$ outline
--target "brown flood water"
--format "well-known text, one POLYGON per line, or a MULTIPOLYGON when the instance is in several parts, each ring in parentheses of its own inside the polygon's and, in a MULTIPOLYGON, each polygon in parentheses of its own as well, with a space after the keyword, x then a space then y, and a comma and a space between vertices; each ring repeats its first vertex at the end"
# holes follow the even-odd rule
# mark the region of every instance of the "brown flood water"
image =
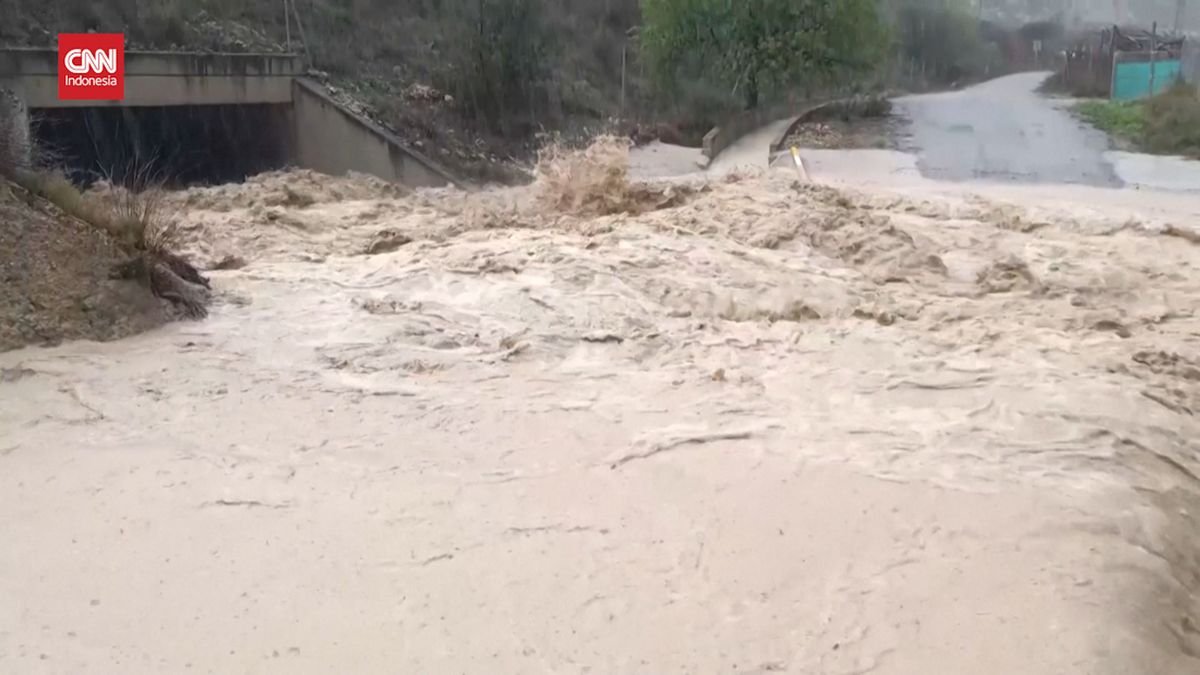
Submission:
POLYGON ((884 155, 862 154, 840 173, 830 157, 813 174, 840 187, 801 185, 788 168, 633 185, 621 146, 601 143, 584 154, 548 157, 535 186, 473 195, 451 192, 400 193, 369 180, 287 172, 177 195, 188 216, 175 243, 203 264, 238 253, 248 266, 216 274, 213 316, 109 344, 84 343, 0 353, 0 672, 22 673, 522 673, 1200 673, 1197 407, 1200 393, 1200 248, 1162 228, 1186 223, 1190 202, 1114 191, 946 187, 913 179, 884 155))

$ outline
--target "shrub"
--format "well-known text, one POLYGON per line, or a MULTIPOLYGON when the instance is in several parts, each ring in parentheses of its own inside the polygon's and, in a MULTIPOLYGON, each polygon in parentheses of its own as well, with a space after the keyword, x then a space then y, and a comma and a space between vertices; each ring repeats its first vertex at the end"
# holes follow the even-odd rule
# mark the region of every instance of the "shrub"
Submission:
POLYGON ((133 188, 107 186, 90 193, 84 193, 60 171, 27 172, 19 182, 27 189, 41 196, 67 214, 103 230, 124 247, 136 250, 148 250, 159 246, 174 224, 174 214, 162 188, 155 184, 146 184, 133 188))
POLYGON ((1142 138, 1145 148, 1152 152, 1185 155, 1195 157, 1200 156, 1200 98, 1195 87, 1181 84, 1146 102, 1142 138))
MULTIPOLYGON (((160 184, 142 180, 127 187, 106 184, 85 194, 60 172, 31 171, 21 174, 20 185, 56 206, 68 215, 104 231, 128 253, 128 258, 114 267, 111 275, 116 278, 137 280, 147 286, 153 294, 170 302, 188 316, 195 318, 204 317, 207 312, 209 282, 199 271, 184 259, 169 250, 167 240, 175 224, 173 211, 160 184)), ((138 171, 137 176, 146 176, 146 171, 138 171)))
POLYGON ((1200 98, 1194 86, 1179 84, 1166 92, 1144 101, 1118 101, 1098 100, 1082 102, 1074 109, 1083 118, 1098 128, 1134 143, 1143 150, 1154 153, 1200 157, 1200 98))
POLYGON ((548 109, 550 84, 549 69, 552 47, 543 11, 543 4, 538 0, 453 0, 447 4, 444 17, 445 51, 448 63, 444 86, 453 94, 467 117, 493 131, 526 136, 537 125, 537 116, 548 109))
POLYGON ((872 0, 763 0, 754 3, 719 0, 647 0, 643 5, 643 46, 660 85, 668 89, 683 78, 698 78, 738 93, 745 109, 755 109, 774 93, 798 86, 827 86, 834 82, 857 78, 878 66, 885 35, 876 3, 872 0))
POLYGON ((947 2, 924 0, 899 0, 893 3, 894 21, 893 33, 896 76, 920 85, 946 84, 979 78, 999 70, 1001 57, 997 45, 985 43, 980 33, 979 24, 968 3, 957 0, 947 2))
POLYGON ((159 0, 139 8, 138 22, 130 26, 131 30, 140 42, 163 48, 177 48, 189 44, 189 32, 187 24, 187 17, 190 10, 178 0, 159 0))
POLYGON ((1124 102, 1104 100, 1092 100, 1078 104, 1075 109, 1082 118, 1098 128, 1120 137, 1139 142, 1143 135, 1146 121, 1144 106, 1139 102, 1124 102))

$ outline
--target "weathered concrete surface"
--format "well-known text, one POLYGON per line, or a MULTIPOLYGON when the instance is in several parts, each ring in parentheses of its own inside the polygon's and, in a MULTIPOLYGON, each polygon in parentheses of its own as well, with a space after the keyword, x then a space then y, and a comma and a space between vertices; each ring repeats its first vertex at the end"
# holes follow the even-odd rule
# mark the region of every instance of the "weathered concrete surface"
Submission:
POLYGON ((332 175, 342 175, 349 171, 364 173, 413 187, 437 187, 455 184, 455 180, 431 160, 406 146, 391 134, 372 122, 344 108, 326 94, 322 87, 301 77, 293 80, 293 100, 295 139, 295 160, 298 165, 332 175))
POLYGON ((812 102, 793 99, 783 102, 742 112, 724 121, 721 125, 710 130, 703 139, 702 154, 712 161, 745 136, 760 129, 765 125, 771 124, 778 120, 797 116, 804 110, 812 106, 812 102))
POLYGON ((157 106, 267 103, 290 103, 292 99, 291 80, 303 71, 297 56, 276 54, 216 54, 126 51, 125 56, 125 98, 120 101, 63 101, 58 98, 57 55, 56 50, 9 48, 0 51, 0 86, 11 90, 23 99, 28 108, 123 106, 157 106))
POLYGON ((909 120, 911 150, 918 155, 918 168, 928 178, 953 181, 974 180, 1038 183, 1051 182, 1116 187, 1122 183, 1105 155, 1110 143, 1105 134, 1075 119, 1069 111, 1040 95, 1036 89, 1049 73, 1025 73, 1001 78, 959 91, 897 98, 895 102, 895 111, 909 120))
POLYGON ((1189 193, 1200 193, 1200 162, 1188 158, 1173 156, 1160 156, 1120 151, 1110 151, 1104 156, 1111 162, 1117 175, 1123 182, 1126 187, 1138 190, 1147 189, 1170 192, 1189 193))
POLYGON ((766 168, 770 161, 771 147, 775 140, 792 122, 792 116, 782 119, 778 119, 744 135, 730 145, 714 158, 709 167, 709 172, 720 174, 743 168, 766 168))
POLYGON ((434 162, 407 147, 387 131, 348 110, 329 97, 322 88, 299 77, 303 69, 299 58, 289 55, 239 54, 210 54, 126 51, 125 58, 125 98, 119 101, 61 101, 57 94, 57 52, 44 49, 0 49, 0 89, 10 89, 26 108, 180 106, 275 104, 291 105, 292 164, 334 175, 356 171, 414 187, 454 185, 455 180, 434 162))

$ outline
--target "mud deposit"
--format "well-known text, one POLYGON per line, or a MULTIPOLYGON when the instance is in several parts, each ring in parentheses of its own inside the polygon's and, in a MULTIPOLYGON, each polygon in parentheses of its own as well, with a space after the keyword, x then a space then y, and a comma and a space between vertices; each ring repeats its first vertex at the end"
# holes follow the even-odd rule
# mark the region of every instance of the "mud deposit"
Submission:
POLYGON ((587 154, 549 157, 533 187, 471 195, 451 191, 408 194, 368 180, 288 173, 178 195, 189 215, 174 244, 213 271, 217 297, 208 321, 172 325, 112 344, 77 343, 0 355, 0 670, 7 672, 566 673, 1199 673, 1197 491, 1200 385, 1200 248, 1154 224, 1024 208, 971 196, 916 196, 802 185, 788 169, 668 183, 630 184, 621 147, 600 144, 587 154))

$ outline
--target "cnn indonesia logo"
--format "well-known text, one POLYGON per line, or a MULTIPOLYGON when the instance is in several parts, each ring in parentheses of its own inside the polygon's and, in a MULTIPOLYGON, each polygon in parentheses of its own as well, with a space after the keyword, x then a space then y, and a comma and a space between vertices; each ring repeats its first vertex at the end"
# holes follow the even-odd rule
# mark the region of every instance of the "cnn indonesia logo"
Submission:
POLYGON ((58 41, 58 81, 59 99, 64 100, 116 101, 124 98, 124 34, 92 34, 60 34, 58 41))

